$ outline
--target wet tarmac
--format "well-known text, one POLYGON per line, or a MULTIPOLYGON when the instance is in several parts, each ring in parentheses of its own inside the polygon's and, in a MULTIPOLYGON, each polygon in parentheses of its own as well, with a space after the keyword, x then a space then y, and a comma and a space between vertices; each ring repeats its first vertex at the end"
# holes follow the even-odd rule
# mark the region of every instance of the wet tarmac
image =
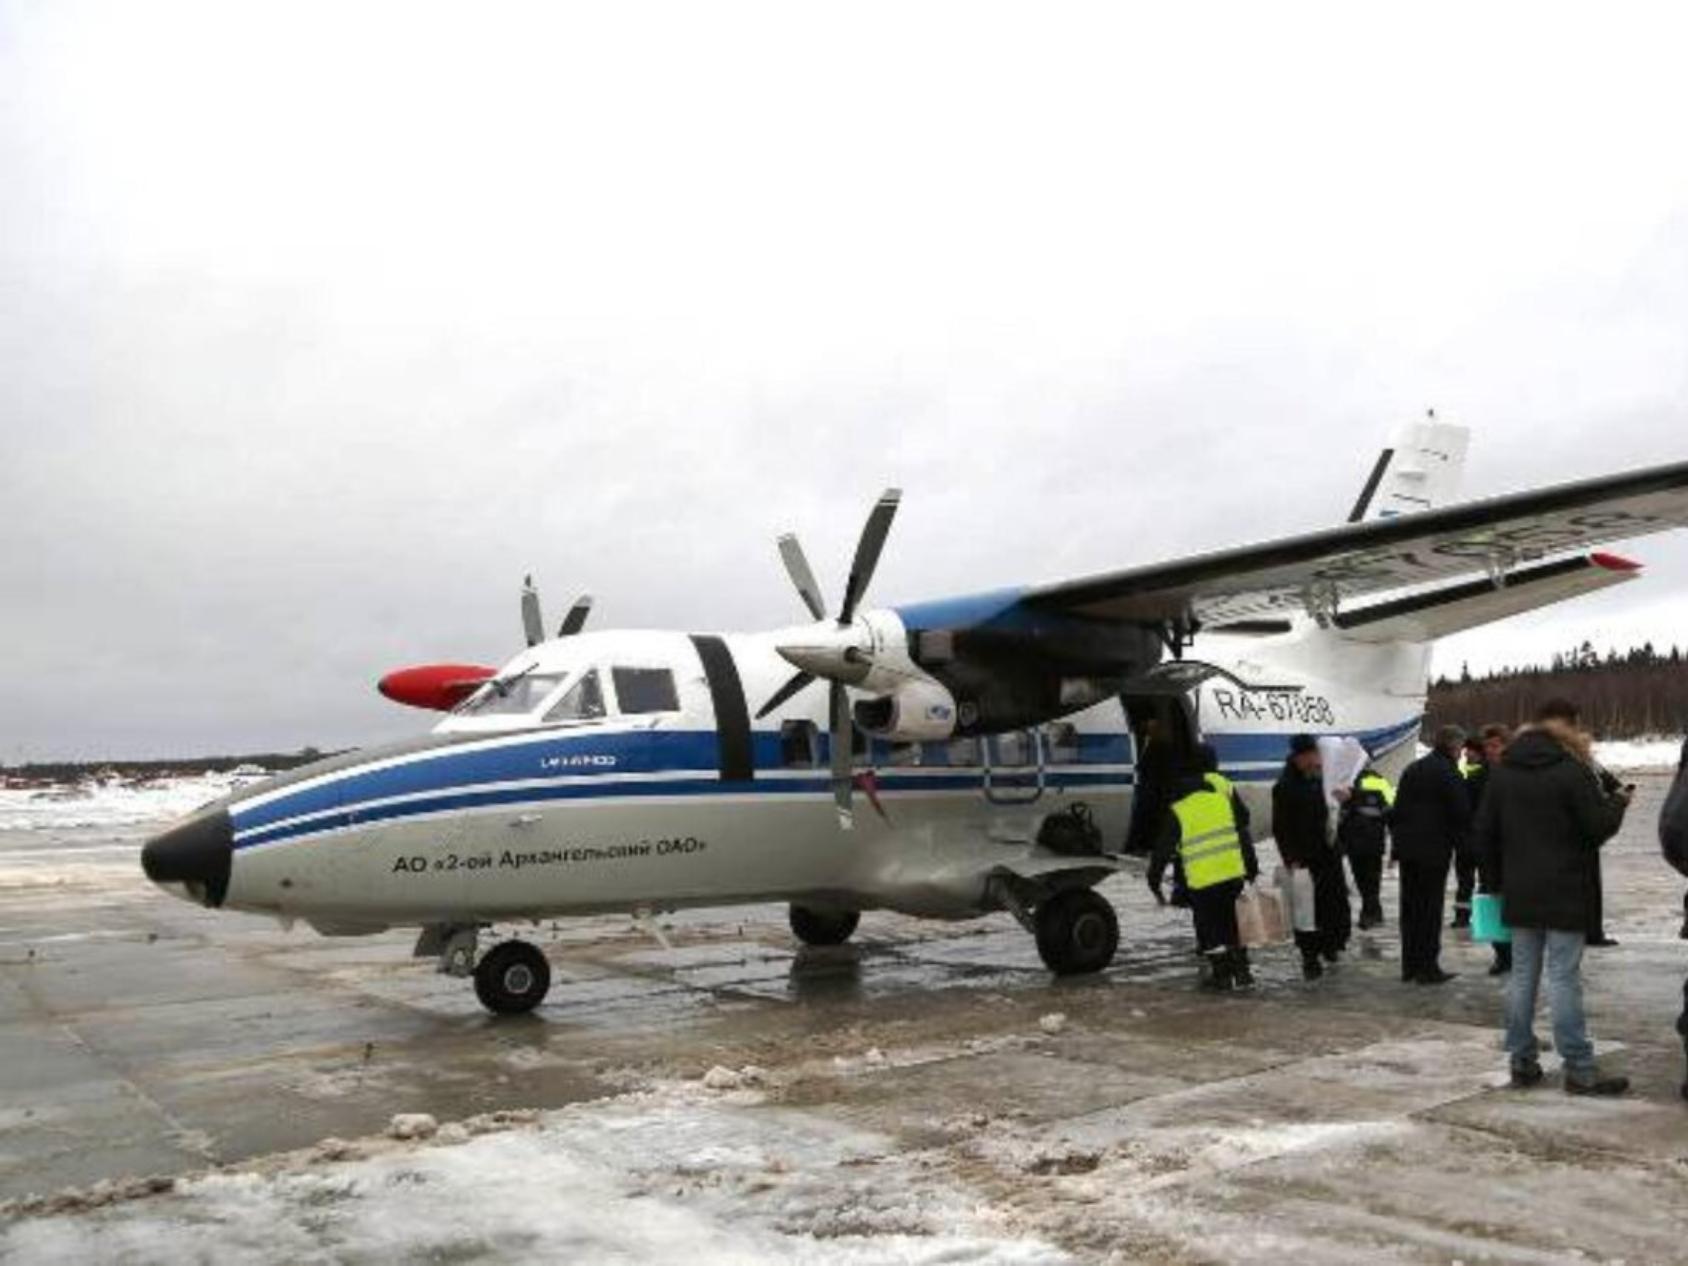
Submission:
POLYGON ((684 914, 664 920, 669 949, 620 918, 581 919, 546 932, 555 985, 538 1014, 494 1021, 481 1010, 469 985, 409 956, 413 934, 335 941, 259 919, 206 912, 152 890, 135 866, 138 833, 107 830, 0 834, 0 1203, 130 1175, 187 1173, 382 1130, 396 1112, 428 1112, 445 1122, 503 1109, 560 1107, 698 1079, 713 1066, 767 1071, 755 1111, 803 1113, 884 1141, 887 1160, 966 1190, 1004 1235, 1029 1236, 1075 1258, 1191 1262, 1298 1257, 1305 1261, 1688 1261, 1688 1107, 1679 1096, 1683 1053, 1672 1027, 1688 966, 1679 881, 1658 859, 1653 826, 1666 781, 1646 776, 1625 833, 1606 850, 1608 929, 1622 944, 1590 952, 1585 972, 1592 1026, 1606 1066, 1634 1078, 1635 1094, 1618 1103, 1571 1099, 1551 1084, 1526 1094, 1507 1090, 1498 1034, 1499 984, 1484 973, 1489 950, 1450 937, 1443 963, 1462 975, 1442 988, 1401 985, 1393 929, 1358 936, 1354 953, 1322 981, 1305 985, 1287 947, 1257 953, 1258 990, 1229 998, 1197 993, 1187 915, 1157 907, 1135 876, 1109 882, 1125 934, 1116 967, 1097 979, 1052 982, 1025 934, 1006 916, 953 926, 871 914, 849 947, 799 951, 777 906, 684 914))

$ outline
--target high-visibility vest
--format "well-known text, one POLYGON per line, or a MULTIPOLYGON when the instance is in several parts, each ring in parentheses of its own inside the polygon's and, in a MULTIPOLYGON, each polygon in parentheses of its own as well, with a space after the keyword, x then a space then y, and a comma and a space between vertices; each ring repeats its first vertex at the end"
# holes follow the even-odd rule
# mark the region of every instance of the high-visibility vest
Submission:
POLYGON ((1357 785, 1361 791, 1375 791, 1381 794, 1386 806, 1392 807, 1395 799, 1395 789, 1388 779, 1373 771, 1362 776, 1357 785))
POLYGON ((1211 787, 1207 790, 1193 792, 1176 801, 1171 808, 1181 828, 1178 850, 1186 885, 1191 890, 1200 890, 1229 880, 1245 877, 1246 867, 1230 797, 1211 787))
POLYGON ((1209 772, 1204 775, 1204 780, 1213 791, 1225 797, 1228 802, 1233 793, 1232 782, 1217 772, 1209 772))

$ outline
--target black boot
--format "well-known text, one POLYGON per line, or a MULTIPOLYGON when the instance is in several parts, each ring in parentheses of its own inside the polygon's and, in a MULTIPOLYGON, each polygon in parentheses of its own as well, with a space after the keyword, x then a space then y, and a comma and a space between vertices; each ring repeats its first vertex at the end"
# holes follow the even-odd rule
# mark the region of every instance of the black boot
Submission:
POLYGON ((1205 955, 1208 966, 1208 972, 1202 982, 1202 988, 1222 992, 1231 990, 1233 986, 1233 970, 1228 951, 1209 952, 1205 955))
POLYGON ((1302 971, 1304 980, 1311 981, 1321 978, 1324 973, 1323 965, 1317 952, 1303 954, 1302 963, 1302 971))
POLYGON ((1233 966, 1233 979, 1236 986, 1240 988, 1249 988, 1254 986, 1256 982, 1251 970, 1247 947, 1237 947, 1230 952, 1233 966))

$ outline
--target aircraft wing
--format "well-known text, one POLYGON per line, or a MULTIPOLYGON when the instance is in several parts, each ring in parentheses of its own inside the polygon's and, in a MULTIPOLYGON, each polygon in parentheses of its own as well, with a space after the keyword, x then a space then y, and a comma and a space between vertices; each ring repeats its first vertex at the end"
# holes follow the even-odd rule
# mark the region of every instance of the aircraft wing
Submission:
POLYGON ((1688 461, 1615 475, 1366 522, 1031 588, 1021 599, 1027 606, 1108 621, 1214 627, 1237 621, 1302 611, 1334 616, 1353 598, 1484 573, 1496 581, 1521 564, 1688 525, 1688 461))

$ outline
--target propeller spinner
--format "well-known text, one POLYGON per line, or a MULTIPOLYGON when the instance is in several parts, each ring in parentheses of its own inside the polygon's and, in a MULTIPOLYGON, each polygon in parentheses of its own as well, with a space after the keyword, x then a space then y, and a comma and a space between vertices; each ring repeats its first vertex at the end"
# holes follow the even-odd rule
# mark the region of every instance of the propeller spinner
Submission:
POLYGON ((855 628, 855 615, 875 570, 900 502, 901 491, 892 487, 882 494, 867 518, 859 538, 836 621, 829 620, 822 591, 794 533, 779 537, 777 549, 802 602, 817 621, 804 638, 780 645, 777 651, 798 669, 761 707, 756 717, 765 717, 818 679, 825 678, 829 684, 828 708, 832 786, 841 829, 853 829, 852 721, 846 687, 864 680, 873 663, 855 628))

